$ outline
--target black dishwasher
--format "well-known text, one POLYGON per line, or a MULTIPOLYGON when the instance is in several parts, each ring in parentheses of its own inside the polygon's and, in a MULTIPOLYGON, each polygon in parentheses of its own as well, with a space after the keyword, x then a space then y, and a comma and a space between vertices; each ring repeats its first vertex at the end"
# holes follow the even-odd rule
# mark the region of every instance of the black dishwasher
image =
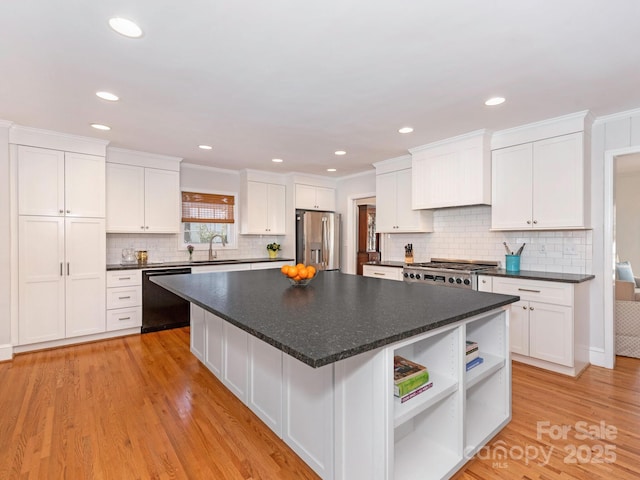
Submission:
POLYGON ((187 326, 190 324, 190 302, 178 296, 158 285, 150 281, 151 278, 162 275, 191 274, 191 268, 175 268, 171 269, 155 269, 142 271, 142 326, 141 333, 144 333, 187 326))

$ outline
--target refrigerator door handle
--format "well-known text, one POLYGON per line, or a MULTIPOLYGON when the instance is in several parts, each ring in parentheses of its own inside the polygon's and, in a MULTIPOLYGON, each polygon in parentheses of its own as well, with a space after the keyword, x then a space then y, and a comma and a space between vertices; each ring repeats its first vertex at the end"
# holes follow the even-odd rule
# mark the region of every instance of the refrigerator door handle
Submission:
POLYGON ((322 256, 321 261, 324 269, 326 269, 328 265, 329 250, 329 244, 327 222, 327 217, 322 217, 322 256))

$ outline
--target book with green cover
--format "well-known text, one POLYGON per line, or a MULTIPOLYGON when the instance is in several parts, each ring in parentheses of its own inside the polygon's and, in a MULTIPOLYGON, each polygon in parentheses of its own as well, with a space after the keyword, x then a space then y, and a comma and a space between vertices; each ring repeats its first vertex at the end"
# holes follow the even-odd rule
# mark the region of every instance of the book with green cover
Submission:
POLYGON ((401 397, 420 387, 425 384, 429 382, 429 374, 426 369, 410 378, 394 385, 394 395, 400 397, 401 397))

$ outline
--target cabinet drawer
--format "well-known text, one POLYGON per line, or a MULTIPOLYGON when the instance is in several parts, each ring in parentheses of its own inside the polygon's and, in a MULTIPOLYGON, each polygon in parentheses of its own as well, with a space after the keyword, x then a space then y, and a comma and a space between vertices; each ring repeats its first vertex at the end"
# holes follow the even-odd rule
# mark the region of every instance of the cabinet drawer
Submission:
POLYGON ((559 305, 573 306, 573 288, 571 284, 556 282, 534 281, 494 277, 493 280, 493 293, 516 295, 520 296, 522 300, 530 301, 534 301, 559 305))
POLYGON ((368 277, 388 279, 391 280, 402 281, 402 268, 390 267, 379 266, 363 265, 363 275, 368 277))
POLYGON ((142 302, 142 286, 135 286, 131 287, 125 287, 107 288, 107 300, 106 302, 108 310, 118 308, 141 306, 142 302))
POLYGON ((141 285, 141 270, 119 270, 117 271, 108 271, 107 274, 106 281, 107 287, 113 287, 136 286, 141 285))
POLYGON ((142 324, 141 313, 142 308, 139 306, 137 307, 116 309, 107 311, 106 325, 107 331, 111 331, 129 328, 140 327, 142 324))

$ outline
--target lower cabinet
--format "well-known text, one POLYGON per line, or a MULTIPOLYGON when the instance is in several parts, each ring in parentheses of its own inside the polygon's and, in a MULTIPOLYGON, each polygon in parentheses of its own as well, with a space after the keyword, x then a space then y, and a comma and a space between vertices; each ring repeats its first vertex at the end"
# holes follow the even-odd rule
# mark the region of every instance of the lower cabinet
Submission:
POLYGON ((479 276, 479 285, 491 284, 491 292, 520 296, 521 300, 511 305, 510 348, 514 360, 573 376, 578 375, 589 363, 589 305, 588 286, 586 282, 577 284, 512 278, 479 276))
POLYGON ((107 272, 107 288, 106 292, 107 312, 107 323, 106 327, 107 331, 113 331, 131 328, 140 328, 142 325, 142 281, 141 270, 133 270, 111 271, 107 272))
POLYGON ((192 303, 191 308, 191 350, 213 373, 323 479, 422 480, 449 478, 459 469, 509 422, 511 417, 511 373, 509 357, 509 310, 503 309, 488 312, 454 324, 318 368, 312 368, 192 303), (433 386, 405 403, 393 396, 393 360, 395 354, 427 366, 433 386), (477 341, 483 363, 466 372, 464 359, 466 340, 477 341))

